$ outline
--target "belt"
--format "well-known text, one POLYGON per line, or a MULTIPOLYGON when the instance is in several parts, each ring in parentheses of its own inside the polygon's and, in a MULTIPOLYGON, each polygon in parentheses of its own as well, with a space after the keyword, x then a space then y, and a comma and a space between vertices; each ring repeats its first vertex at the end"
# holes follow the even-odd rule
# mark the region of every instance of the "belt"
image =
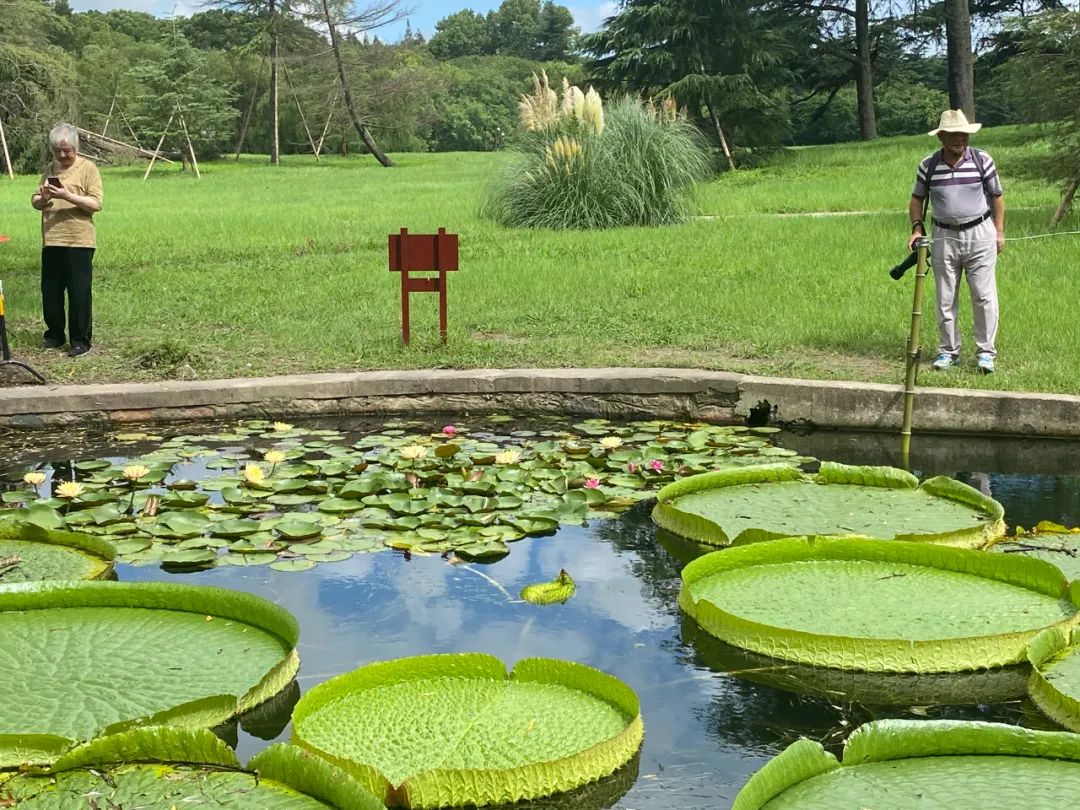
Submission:
POLYGON ((988 210, 981 216, 975 219, 961 223, 946 223, 933 218, 933 224, 938 227, 956 231, 962 231, 973 227, 980 224, 992 216, 992 212, 988 210))

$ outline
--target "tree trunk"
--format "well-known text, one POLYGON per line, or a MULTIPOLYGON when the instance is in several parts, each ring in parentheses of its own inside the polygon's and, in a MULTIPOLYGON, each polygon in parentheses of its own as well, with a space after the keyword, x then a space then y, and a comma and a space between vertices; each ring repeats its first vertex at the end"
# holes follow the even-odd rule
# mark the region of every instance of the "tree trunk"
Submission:
POLYGON ((861 140, 875 140, 877 136, 874 102, 873 73, 869 19, 869 0, 856 0, 855 7, 856 51, 856 60, 855 65, 858 114, 861 140))
POLYGON ((971 21, 968 0, 945 0, 949 102, 952 109, 962 109, 969 121, 975 121, 973 65, 973 56, 971 38, 971 21))
POLYGON ((1059 223, 1070 210, 1074 197, 1080 185, 1080 176, 1070 181, 1061 202, 1050 223, 1050 228, 1056 228, 1059 223))
POLYGON ((736 169, 730 149, 719 119, 714 107, 706 100, 706 107, 715 126, 723 152, 727 161, 730 170, 734 171, 736 169))
POLYGON ((330 37, 330 41, 336 64, 343 98, 352 123, 357 132, 369 150, 384 167, 389 167, 395 165, 393 161, 383 153, 371 134, 358 115, 349 87, 341 54, 336 28, 332 20, 327 0, 321 0, 324 17, 330 37))
POLYGON ((278 68, 279 51, 276 0, 269 0, 268 8, 270 19, 270 65, 269 84, 270 118, 270 165, 279 165, 280 161, 279 115, 278 68))

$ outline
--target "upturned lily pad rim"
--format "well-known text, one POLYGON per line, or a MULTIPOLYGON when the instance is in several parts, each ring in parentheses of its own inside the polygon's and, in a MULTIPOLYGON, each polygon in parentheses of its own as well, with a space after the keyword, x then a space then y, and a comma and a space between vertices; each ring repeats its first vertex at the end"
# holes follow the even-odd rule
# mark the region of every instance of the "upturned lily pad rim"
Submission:
POLYGON ((842 762, 816 742, 803 738, 792 744, 754 773, 736 797, 732 810, 759 810, 792 787, 834 769, 852 767, 867 763, 945 756, 1008 756, 1080 761, 1080 736, 1070 732, 1038 731, 1005 724, 975 721, 933 720, 914 721, 890 719, 872 722, 859 727, 846 742, 842 762))
POLYGON ((802 481, 828 485, 849 485, 916 490, 959 503, 985 515, 991 521, 985 525, 936 533, 895 535, 892 539, 898 541, 928 542, 969 547, 980 547, 1002 535, 1005 530, 1003 505, 974 488, 946 476, 938 476, 919 483, 915 476, 899 468, 849 465, 823 461, 817 474, 806 474, 791 464, 759 464, 714 471, 686 477, 664 486, 657 494, 657 503, 652 513, 653 520, 663 528, 693 540, 715 546, 726 546, 790 536, 760 529, 747 530, 732 538, 715 522, 703 516, 679 509, 673 502, 682 496, 724 487, 755 484, 802 481))
POLYGON ((15 524, 0 524, 0 539, 65 547, 84 553, 99 563, 98 569, 90 579, 107 579, 112 575, 115 563, 116 550, 112 543, 93 535, 65 530, 48 530, 30 523, 15 524))
POLYGON ((1031 669, 1027 686, 1028 694, 1037 707, 1051 719, 1073 732, 1080 732, 1080 700, 1058 689, 1047 675, 1050 663, 1073 645, 1076 640, 1076 626, 1069 628, 1049 628, 1038 634, 1029 644, 1027 654, 1031 669))
MULTIPOLYGON (((75 746, 40 773, 51 776, 83 768, 106 769, 111 765, 150 764, 170 764, 217 770, 242 770, 234 751, 210 730, 167 726, 148 726, 97 738, 75 746)), ((278 743, 255 755, 244 770, 257 773, 259 778, 274 782, 325 803, 336 810, 385 810, 384 805, 356 780, 332 764, 294 746, 278 743)))
MULTIPOLYGON (((772 626, 738 616, 690 594, 695 583, 716 574, 742 567, 800 561, 829 560, 904 563, 988 578, 1066 601, 1080 612, 1080 583, 1068 583, 1059 568, 1038 559, 1014 558, 922 542, 812 536, 787 538, 711 552, 689 563, 682 571, 679 606, 710 634, 743 649, 814 666, 887 672, 957 672, 1006 666, 1026 660, 1026 645, 1045 628, 975 637, 928 640, 856 638, 828 635, 772 626), (906 659, 916 662, 900 670, 888 662, 906 659), (851 663, 855 657, 864 663, 859 667, 851 663), (977 659, 972 649, 981 652, 977 659)), ((1077 612, 1050 627, 1069 627, 1080 619, 1077 612)))
POLYGON ((300 699, 292 713, 293 744, 308 750, 348 771, 390 807, 436 808, 466 804, 485 805, 505 802, 505 796, 493 801, 482 795, 463 796, 458 781, 475 774, 489 784, 512 785, 518 800, 541 797, 570 790, 609 775, 630 761, 640 748, 644 730, 639 701, 633 690, 616 677, 580 663, 546 658, 521 658, 509 673, 500 658, 480 653, 425 655, 372 663, 319 684, 300 699), (387 684, 426 680, 434 678, 457 678, 552 683, 583 692, 616 708, 626 719, 626 726, 614 737, 562 759, 505 769, 476 770, 437 768, 416 774, 395 786, 374 766, 338 757, 303 739, 304 721, 328 705, 348 695, 387 684))
MULTIPOLYGON (((242 696, 214 695, 181 704, 147 717, 132 719, 109 727, 108 731, 117 732, 141 725, 198 725, 210 728, 269 699, 293 679, 300 665, 296 646, 299 636, 298 622, 288 611, 259 596, 212 586, 153 582, 130 583, 110 582, 74 582, 59 581, 17 583, 0 588, 0 612, 93 607, 139 608, 214 616, 250 626, 282 641, 282 659, 242 696)), ((34 735, 0 734, 0 762, 10 762, 11 753, 27 749, 28 757, 14 762, 48 763, 54 761, 75 742, 60 735, 42 734, 34 735)))

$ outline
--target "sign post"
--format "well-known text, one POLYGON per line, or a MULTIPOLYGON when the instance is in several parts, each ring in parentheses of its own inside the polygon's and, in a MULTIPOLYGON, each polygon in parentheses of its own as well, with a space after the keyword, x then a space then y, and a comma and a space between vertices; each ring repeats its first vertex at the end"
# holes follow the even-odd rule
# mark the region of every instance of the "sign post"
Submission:
POLYGON ((458 271, 458 234, 447 234, 445 228, 439 228, 437 234, 409 234, 406 228, 402 228, 399 234, 391 234, 388 238, 389 268, 391 272, 400 272, 401 278, 402 339, 406 346, 410 341, 410 322, 409 293, 414 292, 439 292, 439 329, 441 341, 445 346, 447 342, 447 272, 458 271), (436 277, 410 276, 410 272, 438 272, 436 277))

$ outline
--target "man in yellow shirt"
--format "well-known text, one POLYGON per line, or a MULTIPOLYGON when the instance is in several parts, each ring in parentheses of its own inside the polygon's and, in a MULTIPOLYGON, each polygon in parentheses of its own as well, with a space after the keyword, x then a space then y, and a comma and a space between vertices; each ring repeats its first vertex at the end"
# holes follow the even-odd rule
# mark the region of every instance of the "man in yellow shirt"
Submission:
POLYGON ((102 209, 102 187, 100 175, 95 164, 78 155, 79 138, 76 128, 63 122, 49 132, 49 145, 53 158, 31 199, 32 207, 42 212, 42 235, 41 282, 43 315, 46 326, 43 348, 61 348, 65 342, 65 320, 70 341, 69 356, 76 357, 90 351, 92 334, 92 263, 97 241, 92 215, 102 209), (67 297, 67 314, 65 318, 65 292, 67 297))

